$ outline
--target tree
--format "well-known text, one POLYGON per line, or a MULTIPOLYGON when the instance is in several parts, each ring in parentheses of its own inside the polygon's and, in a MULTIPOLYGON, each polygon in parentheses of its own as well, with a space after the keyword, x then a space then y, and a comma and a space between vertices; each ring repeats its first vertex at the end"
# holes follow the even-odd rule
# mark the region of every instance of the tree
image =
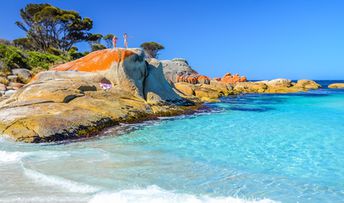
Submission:
POLYGON ((111 48, 113 46, 112 41, 112 40, 114 36, 113 34, 108 34, 104 36, 103 39, 106 43, 107 48, 111 48))
POLYGON ((87 40, 89 35, 88 31, 93 27, 93 21, 89 18, 82 18, 77 11, 62 10, 49 4, 28 4, 25 8, 20 10, 20 15, 23 22, 16 21, 16 23, 19 28, 26 32, 28 40, 30 41, 35 49, 41 51, 47 51, 50 47, 64 51, 68 51, 75 43, 87 40))
POLYGON ((95 43, 96 44, 92 44, 91 48, 92 52, 94 51, 103 50, 101 49, 106 49, 106 47, 105 46, 101 44, 95 43))
POLYGON ((14 44, 10 41, 5 39, 1 39, 0 37, 0 44, 7 45, 12 45, 14 44))
POLYGON ((141 43, 140 47, 143 48, 147 56, 147 57, 152 58, 157 58, 158 54, 159 51, 164 49, 164 46, 158 43, 154 42, 146 42, 142 44, 141 43))
POLYGON ((14 47, 15 46, 22 49, 27 50, 35 50, 35 47, 33 47, 33 44, 31 40, 27 38, 20 38, 13 40, 14 47))
POLYGON ((100 44, 100 42, 103 37, 101 34, 92 34, 88 36, 87 40, 89 43, 91 47, 93 44, 100 44))

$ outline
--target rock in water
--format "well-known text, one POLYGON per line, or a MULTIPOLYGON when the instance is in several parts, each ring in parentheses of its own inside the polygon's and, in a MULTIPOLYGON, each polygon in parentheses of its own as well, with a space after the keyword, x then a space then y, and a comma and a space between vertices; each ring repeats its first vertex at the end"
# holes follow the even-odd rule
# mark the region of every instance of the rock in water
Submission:
POLYGON ((304 80, 298 80, 296 84, 295 83, 294 87, 308 89, 317 89, 321 87, 321 85, 317 83, 316 82, 311 80, 307 80, 303 79, 304 80))
POLYGON ((262 82, 240 82, 242 83, 237 83, 234 87, 234 89, 233 89, 236 94, 245 93, 262 93, 266 91, 268 87, 268 85, 262 82))
POLYGON ((330 88, 344 88, 344 83, 334 83, 332 84, 331 84, 327 87, 330 88))
POLYGON ((29 142, 47 142, 93 136, 104 128, 115 125, 119 122, 126 122, 139 121, 154 116, 179 114, 193 107, 187 107, 193 104, 175 93, 170 85, 165 79, 160 62, 154 63, 147 63, 144 58, 143 50, 138 49, 107 49, 90 53, 86 56, 77 60, 58 66, 50 71, 42 72, 36 75, 31 82, 18 90, 10 97, 0 103, 0 131, 2 135, 7 135, 18 141, 29 142), (108 81, 110 88, 105 89, 101 88, 102 81, 108 81))
POLYGON ((267 85, 274 87, 285 87, 287 88, 292 86, 291 80, 287 79, 284 79, 280 78, 278 79, 274 79, 267 82, 267 85))

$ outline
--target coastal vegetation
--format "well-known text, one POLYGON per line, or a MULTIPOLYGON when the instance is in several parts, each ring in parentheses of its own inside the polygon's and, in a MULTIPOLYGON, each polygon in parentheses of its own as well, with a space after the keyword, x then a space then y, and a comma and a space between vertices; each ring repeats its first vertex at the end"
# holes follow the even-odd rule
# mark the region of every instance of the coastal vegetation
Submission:
POLYGON ((164 48, 164 46, 156 42, 146 42, 140 45, 140 47, 144 50, 146 55, 148 56, 146 57, 153 58, 157 58, 158 56, 159 51, 163 50, 164 48))
MULTIPOLYGON (((112 47, 112 42, 113 34, 108 34, 104 35, 99 33, 92 33, 93 21, 91 18, 81 16, 77 11, 65 10, 49 4, 27 4, 20 12, 21 21, 15 22, 18 27, 25 32, 25 37, 12 40, 0 39, 0 75, 5 76, 10 75, 12 69, 22 68, 30 70, 34 74, 60 64, 80 58, 86 55, 90 52, 96 51, 112 47), (81 42, 89 43, 90 51, 80 52, 75 45, 81 42)), ((149 53, 156 53, 156 51, 150 52, 149 53)))
POLYGON ((50 52, 60 51, 65 52, 69 51, 75 43, 81 42, 87 40, 90 34, 90 30, 93 26, 93 22, 90 18, 84 17, 86 18, 81 17, 79 13, 75 11, 64 10, 48 4, 28 4, 26 7, 20 10, 20 15, 23 21, 17 21, 16 25, 26 33, 26 38, 18 42, 24 42, 29 44, 31 48, 39 51, 50 52))

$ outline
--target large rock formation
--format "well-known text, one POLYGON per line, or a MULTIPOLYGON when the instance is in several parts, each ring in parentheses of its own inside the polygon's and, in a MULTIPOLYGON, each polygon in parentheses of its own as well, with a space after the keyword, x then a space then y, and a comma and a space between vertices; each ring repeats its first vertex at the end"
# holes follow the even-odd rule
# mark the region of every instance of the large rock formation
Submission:
POLYGON ((166 78, 170 83, 174 83, 177 82, 177 76, 185 74, 191 75, 193 74, 197 74, 197 72, 191 68, 191 67, 185 59, 179 58, 174 58, 176 59, 168 60, 161 60, 162 65, 163 67, 163 71, 166 78))
POLYGON ((143 51, 139 49, 120 49, 112 50, 108 49, 91 53, 83 58, 61 65, 49 71, 37 74, 30 83, 26 85, 9 98, 0 103, 0 132, 19 141, 30 142, 46 142, 87 137, 94 135, 106 127, 114 125, 120 122, 131 122, 150 118, 161 115, 172 115, 182 113, 194 107, 193 103, 179 96, 172 88, 165 78, 163 73, 162 64, 158 61, 145 62, 143 51))
POLYGON ((316 89, 322 86, 311 80, 300 80, 296 83, 292 83, 290 80, 284 79, 276 79, 268 81, 246 82, 237 82, 234 84, 229 84, 220 80, 212 80, 209 85, 207 84, 197 84, 195 85, 182 82, 174 84, 176 89, 188 96, 193 96, 197 97, 203 101, 217 101, 217 98, 233 94, 259 93, 289 93, 307 91, 311 89, 316 89))
POLYGON ((161 62, 163 65, 163 71, 166 78, 171 84, 178 82, 186 82, 192 84, 209 84, 210 82, 210 78, 206 76, 202 75, 201 75, 191 68, 186 60, 181 58, 175 58, 177 59, 167 60, 162 60, 161 62))
POLYGON ((201 101, 214 102, 220 97, 232 94, 251 93, 282 93, 304 91, 321 87, 316 82, 307 80, 300 80, 296 84, 286 79, 278 79, 269 81, 247 82, 245 77, 226 75, 223 79, 211 80, 205 76, 200 75, 190 67, 186 61, 182 59, 159 61, 155 59, 149 59, 145 60, 143 51, 139 49, 108 49, 94 52, 82 58, 59 66, 49 71, 39 73, 30 82, 20 89, 23 84, 17 83, 16 79, 24 80, 30 78, 29 73, 25 73, 21 70, 17 70, 15 75, 11 78, 1 78, 6 85, 0 86, 0 90, 12 89, 4 94, 10 97, 0 102, 0 134, 10 137, 18 141, 31 142, 46 142, 87 137, 95 135, 104 128, 115 125, 121 122, 135 122, 164 115, 166 116, 179 114, 196 109, 201 101))

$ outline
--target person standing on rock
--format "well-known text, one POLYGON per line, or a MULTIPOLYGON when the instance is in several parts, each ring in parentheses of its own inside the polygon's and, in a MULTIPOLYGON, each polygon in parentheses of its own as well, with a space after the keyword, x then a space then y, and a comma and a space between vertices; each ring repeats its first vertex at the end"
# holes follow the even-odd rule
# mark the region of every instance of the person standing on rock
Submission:
POLYGON ((124 44, 125 48, 128 48, 128 39, 127 41, 128 36, 127 33, 124 33, 123 37, 124 39, 124 44))
POLYGON ((117 44, 117 40, 118 38, 114 35, 112 39, 113 47, 115 49, 117 44))

